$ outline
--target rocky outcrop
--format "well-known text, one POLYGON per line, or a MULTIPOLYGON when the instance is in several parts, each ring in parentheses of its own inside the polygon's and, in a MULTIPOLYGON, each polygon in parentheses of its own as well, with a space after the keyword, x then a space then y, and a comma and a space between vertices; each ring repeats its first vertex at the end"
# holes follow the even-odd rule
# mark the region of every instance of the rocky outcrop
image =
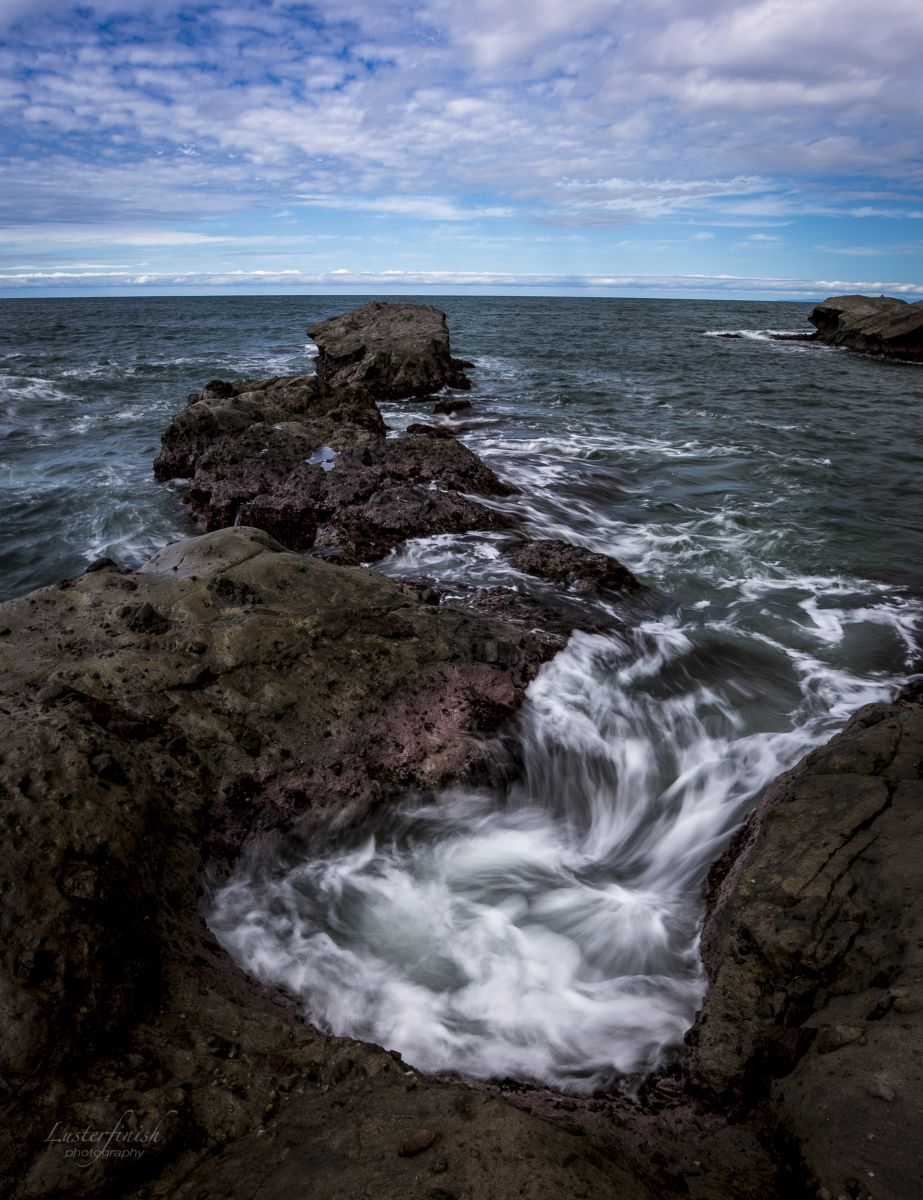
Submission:
MULTIPOLYGON (((389 1077, 390 1095, 404 1096, 413 1076, 391 1054, 323 1037, 303 1024, 293 1009, 244 979, 219 951, 195 911, 208 870, 220 870, 246 836, 354 807, 360 812, 408 790, 487 780, 493 762, 490 736, 515 708, 540 663, 562 644, 511 621, 432 604, 426 591, 288 552, 260 531, 241 528, 178 543, 132 574, 103 561, 84 576, 3 605, 0 645, 0 706, 5 712, 0 797, 6 835, 0 844, 0 997, 4 1026, 0 1070, 7 1119, 0 1134, 0 1191, 8 1197, 122 1195, 155 1178, 161 1195, 217 1195, 212 1157, 232 1144, 242 1149, 230 1195, 303 1195, 304 1179, 264 1183, 265 1161, 250 1147, 277 1115, 270 1143, 277 1154, 291 1120, 304 1130, 328 1128, 319 1142, 307 1137, 307 1160, 324 1179, 338 1172, 340 1135, 355 1136, 342 1106, 389 1077), (160 1129, 153 1142, 114 1141, 113 1149, 143 1148, 143 1155, 95 1157, 79 1130, 110 1130, 121 1115, 138 1136, 160 1129), (200 1167, 203 1176, 187 1194, 174 1189, 200 1167)), ((443 1132, 468 1122, 438 1095, 424 1115, 426 1087, 401 1110, 383 1094, 375 1133, 367 1133, 376 1169, 384 1145, 392 1155, 428 1116, 443 1132)), ((497 1105, 471 1118, 503 1141, 524 1118, 497 1105)))
POLYGON ((841 346, 855 351, 909 361, 923 361, 923 300, 910 304, 901 299, 882 296, 876 298, 857 295, 848 295, 829 298, 815 308, 808 319, 817 331, 814 338, 832 346, 841 346))
POLYGON ((473 364, 451 358, 445 313, 431 306, 371 302, 358 309, 322 322, 308 329, 308 333, 318 346, 316 372, 321 381, 336 388, 363 387, 377 400, 398 400, 418 395, 428 395, 445 387, 468 389, 471 385, 463 370, 473 364))
POLYGON ((332 389, 313 377, 298 377, 228 383, 213 381, 170 423, 154 468, 158 479, 191 479, 184 499, 205 530, 214 530, 238 523, 262 528, 292 549, 315 551, 342 563, 356 564, 381 558, 407 537, 509 527, 510 519, 470 497, 469 493, 503 497, 513 490, 453 436, 435 437, 429 427, 402 438, 387 438, 381 415, 367 391, 332 389))
POLYGON ((217 441, 241 436, 254 425, 272 428, 293 424, 316 448, 332 442, 353 446, 384 436, 386 431, 381 415, 371 396, 362 391, 334 391, 323 386, 315 377, 298 376, 228 382, 214 379, 199 393, 190 394, 186 409, 174 416, 162 439, 161 451, 154 463, 154 475, 161 480, 192 478, 202 455, 217 441))
POLYGON ((923 1155, 918 1138, 923 1121, 923 917, 919 886, 923 847, 923 704, 873 705, 857 714, 846 730, 773 784, 710 876, 710 912, 702 936, 702 950, 711 985, 703 1012, 689 1038, 693 1046, 688 1068, 692 1083, 737 1122, 759 1125, 802 1166, 803 1183, 820 1195, 899 1200, 918 1194, 923 1178, 923 1155))

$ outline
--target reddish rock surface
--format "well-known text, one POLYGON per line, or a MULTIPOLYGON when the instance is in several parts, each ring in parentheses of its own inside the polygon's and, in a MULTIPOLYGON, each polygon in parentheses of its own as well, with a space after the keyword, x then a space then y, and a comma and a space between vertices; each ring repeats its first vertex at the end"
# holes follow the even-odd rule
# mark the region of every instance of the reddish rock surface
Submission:
POLYGON ((631 571, 617 560, 607 555, 599 554, 557 539, 541 539, 530 541, 510 555, 510 562, 516 569, 561 584, 578 591, 635 591, 641 589, 641 584, 631 571))
POLYGON ((263 381, 208 385, 170 425, 154 469, 159 479, 190 478, 185 501, 207 531, 239 523, 264 529, 293 550, 318 550, 338 562, 352 564, 379 559, 408 537, 509 527, 511 520, 468 495, 506 496, 512 489, 454 437, 434 437, 428 429, 400 438, 387 438, 381 416, 367 392, 330 390, 313 378, 284 378, 263 381))

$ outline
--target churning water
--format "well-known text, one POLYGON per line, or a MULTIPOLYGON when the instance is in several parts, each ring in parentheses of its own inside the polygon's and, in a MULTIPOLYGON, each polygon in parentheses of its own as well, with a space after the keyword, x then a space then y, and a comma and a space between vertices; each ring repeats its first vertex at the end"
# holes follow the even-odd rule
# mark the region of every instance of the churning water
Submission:
MULTIPOLYGON (((617 1075, 651 1069, 689 1025, 704 990, 697 950, 703 876, 766 782, 836 730, 859 704, 886 697, 919 661, 923 582, 919 564, 922 370, 768 338, 767 330, 804 329, 807 306, 722 302, 445 298, 455 352, 479 362, 466 442, 520 491, 497 505, 523 515, 534 535, 560 537, 621 558, 652 588, 647 600, 612 606, 581 599, 591 623, 612 633, 578 633, 533 683, 518 725, 524 771, 504 793, 459 793, 414 798, 359 831, 337 822, 272 857, 247 855, 208 912, 212 930, 246 968, 295 992, 319 1027, 397 1048, 415 1066, 482 1077, 518 1076, 579 1092, 604 1087, 617 1075)), ((150 483, 149 464, 170 411, 210 377, 304 372, 311 355, 302 327, 359 301, 305 298, 5 303, 10 351, 0 363, 0 383, 11 403, 5 464, 10 593, 51 580, 101 551, 133 563, 184 529, 177 497, 150 483)), ((435 577, 450 596, 465 584, 544 589, 505 564, 502 535, 471 535, 412 541, 382 565, 391 574, 435 577)), ((385 418, 397 429, 431 416, 430 404, 388 406, 385 418)))

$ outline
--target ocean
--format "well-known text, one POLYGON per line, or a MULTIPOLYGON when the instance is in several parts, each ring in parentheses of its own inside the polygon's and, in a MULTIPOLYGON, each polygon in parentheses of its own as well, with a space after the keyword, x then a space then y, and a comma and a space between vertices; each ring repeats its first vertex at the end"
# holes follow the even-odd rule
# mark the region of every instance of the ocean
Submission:
MULTIPOLYGON (((207 911, 213 931, 246 968, 297 993, 320 1028, 384 1044, 424 1070, 533 1080, 582 1093, 656 1066, 683 1038, 704 992, 697 942, 703 877, 766 783, 836 731, 860 704, 887 698, 921 665, 923 369, 769 337, 771 331, 805 331, 809 304, 552 298, 420 298, 447 311, 454 354, 477 362, 463 440, 519 491, 494 505, 522 515, 535 536, 560 537, 623 560, 651 590, 641 603, 596 602, 597 633, 577 633, 534 682, 517 726, 524 770, 503 792, 414 797, 371 829, 318 831, 309 848, 269 864, 246 857, 207 911)), ((0 300, 0 481, 5 519, 0 530, 0 594, 5 599, 76 573, 103 554, 134 567, 168 542, 195 532, 181 504, 182 486, 155 484, 150 467, 171 414, 209 379, 309 373, 315 351, 304 328, 368 298, 307 296, 0 300)), ((531 586, 501 556, 502 534, 467 534, 411 541, 378 566, 389 574, 433 577, 450 597, 473 585, 531 586)), ((393 429, 432 417, 432 402, 383 405, 393 429)))

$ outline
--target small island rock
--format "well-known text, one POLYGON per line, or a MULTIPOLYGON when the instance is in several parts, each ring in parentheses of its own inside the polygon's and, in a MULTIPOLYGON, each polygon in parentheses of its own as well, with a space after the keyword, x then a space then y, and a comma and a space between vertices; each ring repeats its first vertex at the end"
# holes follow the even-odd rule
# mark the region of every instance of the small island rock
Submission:
POLYGON ((308 331, 319 351, 315 369, 319 380, 335 388, 362 386, 377 400, 397 400, 416 395, 429 395, 447 386, 467 390, 471 385, 464 373, 462 362, 451 357, 445 313, 431 306, 376 302, 312 326, 308 331))
POLYGON ((813 338, 830 345, 844 347, 855 351, 909 361, 923 361, 923 300, 911 304, 899 298, 880 296, 845 295, 829 298, 815 308, 808 319, 817 331, 813 338))

